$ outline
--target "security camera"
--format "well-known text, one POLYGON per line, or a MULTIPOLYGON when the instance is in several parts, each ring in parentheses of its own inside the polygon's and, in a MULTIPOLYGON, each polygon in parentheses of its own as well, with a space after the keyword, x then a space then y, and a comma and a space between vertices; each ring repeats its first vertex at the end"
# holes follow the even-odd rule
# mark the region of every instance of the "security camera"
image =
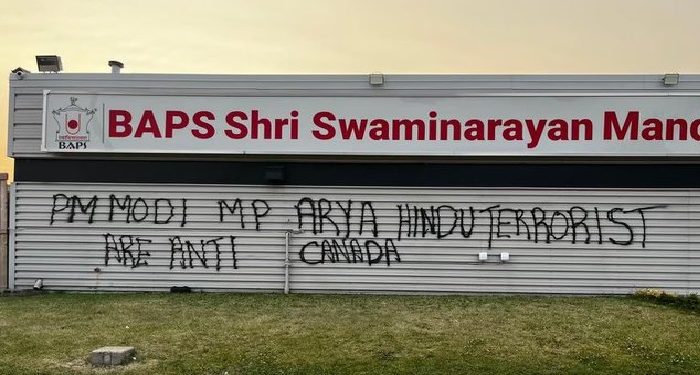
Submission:
POLYGON ((17 68, 11 71, 17 78, 18 79, 20 80, 24 78, 24 76, 30 73, 31 72, 20 67, 17 68))

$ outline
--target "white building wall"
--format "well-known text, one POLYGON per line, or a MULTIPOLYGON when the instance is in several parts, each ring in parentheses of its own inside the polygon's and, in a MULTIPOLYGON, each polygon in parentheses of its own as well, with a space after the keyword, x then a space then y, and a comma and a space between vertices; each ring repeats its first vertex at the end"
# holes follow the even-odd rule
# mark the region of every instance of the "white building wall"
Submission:
MULTIPOLYGON (((303 216, 302 233, 291 234, 290 283, 292 292, 485 293, 628 293, 640 288, 655 287, 681 293, 700 291, 700 189, 437 188, 341 186, 185 185, 185 184, 128 184, 128 175, 122 183, 15 182, 12 202, 10 281, 16 289, 29 289, 40 277, 48 290, 168 290, 172 286, 188 286, 200 290, 281 291, 284 286, 284 232, 300 229, 296 206, 304 196, 333 207, 324 221, 324 231, 314 234, 311 216, 303 216), (352 201, 349 236, 362 244, 373 241, 395 245, 398 255, 391 253, 370 266, 365 252, 363 260, 327 255, 322 264, 308 264, 301 260, 300 251, 305 244, 345 238, 346 217, 341 207, 352 201), (407 236, 404 230, 399 241, 399 207, 422 208, 430 215, 430 207, 448 206, 465 212, 466 227, 464 236, 460 227, 442 239, 428 230, 423 238, 423 224, 419 217, 417 236, 407 236), (137 223, 117 208, 110 222, 110 194, 123 201, 126 195, 142 199, 150 214, 137 223), (125 265, 118 238, 143 241, 141 263, 127 255, 125 265), (221 262, 216 270, 216 245, 206 245, 207 268, 195 253, 190 264, 185 241, 189 240, 201 255, 201 241, 217 240, 221 262), (174 204, 174 216, 168 223, 155 223, 155 201, 174 204), (239 209, 221 216, 218 201, 223 200, 232 205, 239 198, 243 205, 243 229, 239 209), (271 210, 259 219, 256 230, 253 200, 265 201, 271 210), (540 224, 535 238, 532 214, 545 215, 548 226, 540 224), (572 216, 586 212, 584 224, 576 225, 577 238, 574 242, 572 216), (171 240, 177 237, 185 244, 185 252, 174 251, 171 240), (182 200, 187 199, 187 222, 182 226, 182 200), (509 252, 510 261, 502 263, 498 261, 498 253, 509 252), (486 263, 477 262, 479 251, 490 254, 486 263), (518 236, 514 214, 523 213, 518 236), (235 237, 236 267, 234 269, 231 237, 235 237), (470 233, 470 207, 475 213, 475 221, 470 233), (502 212, 499 238, 498 208, 502 212), (365 205, 363 233, 359 233, 365 205), (377 237, 370 230, 376 220, 377 237), (330 224, 330 219, 337 223, 340 233, 330 224), (96 196, 94 206, 85 206, 96 196), (69 220, 75 202, 75 215, 69 220)), ((682 75, 679 86, 664 87, 661 75, 567 76, 388 76, 381 89, 369 86, 366 76, 210 76, 210 75, 27 74, 22 80, 10 76, 9 156, 26 161, 31 159, 62 158, 75 160, 95 159, 97 156, 41 153, 42 92, 46 89, 74 90, 80 92, 140 93, 237 96, 412 96, 456 97, 465 95, 669 95, 700 96, 700 75, 682 75)), ((213 159, 213 156, 130 155, 128 159, 213 159)), ((625 160, 633 163, 697 163, 697 158, 625 160)), ((615 163, 614 159, 547 160, 549 163, 615 163)), ((320 260, 319 248, 307 247, 311 263, 320 260)), ((441 159, 444 162, 469 163, 473 158, 441 159)), ((476 163, 498 163, 501 159, 479 158, 476 163)), ((101 159, 124 159, 123 155, 100 155, 101 159)), ((250 160, 243 157, 217 157, 217 160, 250 160)), ((370 242, 371 256, 376 257, 378 249, 370 242)), ((448 232, 452 221, 440 222, 448 232)), ((418 155, 410 160, 430 163, 418 155)), ((346 161, 342 157, 324 158, 326 160, 346 161)), ((138 259, 138 254, 133 245, 129 250, 138 259)), ((143 206, 135 212, 141 219, 143 206)))
MULTIPOLYGON (((699 190, 569 189, 513 189, 338 187, 42 183, 15 183, 13 281, 16 289, 30 289, 36 279, 42 278, 47 289, 74 290, 166 290, 173 286, 187 286, 199 290, 282 291, 284 284, 284 231, 299 230, 300 212, 303 233, 291 234, 291 292, 474 293, 628 293, 640 288, 661 288, 679 293, 700 292, 700 255, 696 250, 700 241, 700 194, 699 190), (301 261, 300 250, 307 243, 346 238, 348 217, 351 226, 347 236, 362 245, 369 239, 381 245, 370 244, 370 256, 376 259, 382 246, 384 254, 376 263, 370 264, 363 245, 363 259, 327 254, 323 263, 309 264, 301 261), (204 246, 208 269, 195 252, 192 256, 173 249, 172 239, 179 236, 181 241, 189 240, 201 254, 201 242, 219 238, 220 267, 217 271, 215 245, 204 246), (135 244, 122 263, 117 258, 120 235, 126 246, 138 236, 143 243, 140 263, 135 244), (114 203, 110 222, 110 194, 122 205, 127 194, 137 204, 128 222, 124 211, 114 203), (426 209, 426 235, 421 214, 415 223, 407 223, 405 204, 413 216, 413 207, 426 209), (430 226, 431 210, 440 207, 442 239, 430 226), (169 203, 173 205, 173 215, 167 223, 156 224, 155 201, 160 199, 158 221, 163 223, 170 215, 169 203), (315 204, 316 235, 314 230, 311 206, 303 197, 311 198, 315 204), (488 262, 477 262, 478 252, 488 252, 488 262), (234 268, 230 236, 234 236, 236 268, 234 268), (499 262, 500 252, 509 252, 509 262, 499 262), (186 199, 186 221, 183 225, 182 200, 186 199), (241 199, 243 225, 235 201, 241 199), (258 215, 257 226, 252 201, 257 201, 258 215), (544 218, 544 224, 538 226, 535 240, 535 221, 544 218), (319 218, 331 205, 326 219, 319 218), (235 210, 220 206, 222 200, 235 210), (97 197, 93 206, 87 206, 93 197, 97 197), (403 217, 401 240, 398 232, 403 217), (471 208, 475 219, 471 226, 471 208), (522 211, 520 222, 514 219, 522 211)), ((310 263, 321 260, 321 248, 312 245, 304 253, 310 263)))

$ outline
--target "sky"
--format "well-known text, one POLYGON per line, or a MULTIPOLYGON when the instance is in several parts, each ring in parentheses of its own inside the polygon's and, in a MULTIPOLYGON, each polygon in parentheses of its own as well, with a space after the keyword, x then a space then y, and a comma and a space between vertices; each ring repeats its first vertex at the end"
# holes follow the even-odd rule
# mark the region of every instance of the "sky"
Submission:
MULTIPOLYGON (((304 0, 134 0, 106 1, 100 0, 24 1, 0 0, 0 70, 7 73, 18 66, 36 72, 35 55, 56 54, 62 57, 64 72, 110 72, 107 60, 118 60, 126 64, 123 73, 371 73, 493 73, 498 74, 559 73, 700 73, 700 31, 697 27, 700 4, 698 0, 304 0)), ((0 86, 0 170, 11 172, 11 159, 5 157, 7 140, 8 80, 0 86)))

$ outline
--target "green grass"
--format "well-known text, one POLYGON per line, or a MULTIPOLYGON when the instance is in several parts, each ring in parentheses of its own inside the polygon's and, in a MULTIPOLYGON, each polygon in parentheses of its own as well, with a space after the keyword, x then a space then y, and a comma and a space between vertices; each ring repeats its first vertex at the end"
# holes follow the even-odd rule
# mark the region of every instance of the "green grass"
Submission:
POLYGON ((26 296, 0 296, 0 374, 273 374, 665 374, 700 374, 700 315, 694 312, 627 297, 519 297, 302 295, 182 294, 65 294, 54 293, 26 296), (113 370, 95 369, 86 364, 87 353, 103 345, 131 345, 136 347, 138 360, 133 364, 113 370))

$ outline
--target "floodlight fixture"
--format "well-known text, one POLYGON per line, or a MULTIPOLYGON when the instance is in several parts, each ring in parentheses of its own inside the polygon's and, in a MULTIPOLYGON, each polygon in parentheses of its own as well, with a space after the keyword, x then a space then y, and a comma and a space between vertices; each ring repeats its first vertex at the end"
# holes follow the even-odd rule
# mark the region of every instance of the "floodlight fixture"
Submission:
POLYGON ((37 65, 40 72, 52 72, 56 73, 62 71, 62 66, 61 57, 56 55, 37 55, 36 58, 37 65))

